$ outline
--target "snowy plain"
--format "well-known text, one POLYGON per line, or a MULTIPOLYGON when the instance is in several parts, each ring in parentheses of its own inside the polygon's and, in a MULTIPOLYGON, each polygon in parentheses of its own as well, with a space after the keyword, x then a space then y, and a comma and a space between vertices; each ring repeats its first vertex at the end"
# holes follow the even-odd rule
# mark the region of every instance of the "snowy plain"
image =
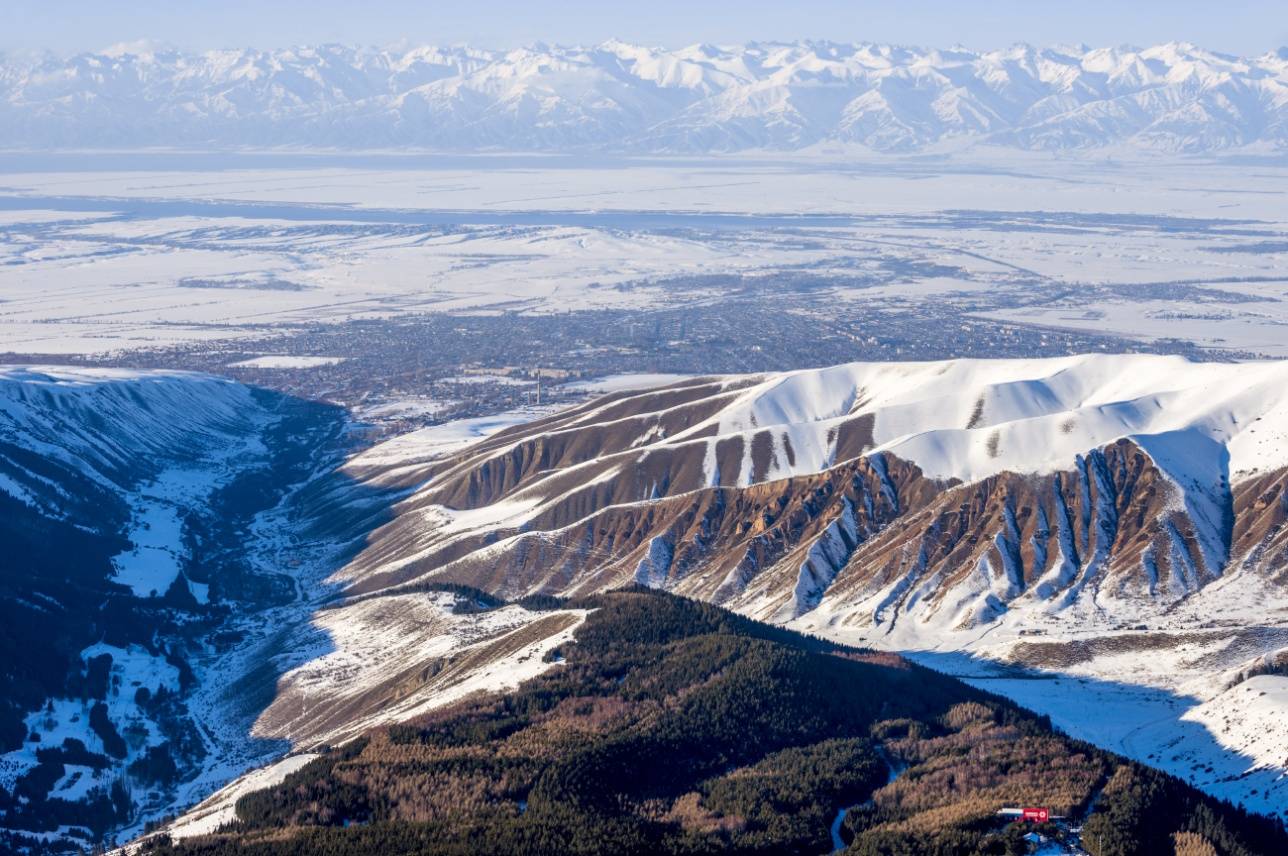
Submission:
POLYGON ((876 308, 949 302, 978 317, 1155 339, 1172 337, 1255 353, 1287 354, 1288 163, 1273 156, 1179 157, 1108 151, 1060 157, 986 150, 937 158, 790 156, 617 160, 544 156, 178 156, 174 169, 150 170, 147 156, 9 156, 0 160, 0 348, 17 353, 71 355, 254 339, 284 329, 427 312, 553 312, 669 306, 720 299, 703 276, 828 276, 838 302, 876 308))

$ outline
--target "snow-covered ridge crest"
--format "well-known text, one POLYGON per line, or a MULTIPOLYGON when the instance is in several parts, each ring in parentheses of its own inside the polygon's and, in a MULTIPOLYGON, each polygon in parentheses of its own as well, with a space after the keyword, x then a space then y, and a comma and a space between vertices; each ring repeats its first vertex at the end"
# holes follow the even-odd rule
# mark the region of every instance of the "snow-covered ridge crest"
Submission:
POLYGON ((715 416, 663 442, 676 443, 716 426, 716 437, 767 431, 783 435, 793 448, 793 461, 781 457, 766 472, 766 479, 818 472, 836 462, 837 425, 871 415, 873 452, 889 452, 917 464, 930 478, 973 482, 1005 471, 1038 474, 1062 470, 1078 455, 1123 438, 1133 439, 1155 458, 1161 468, 1184 479, 1199 474, 1186 468, 1208 458, 1239 478, 1288 466, 1288 363, 1275 361, 1248 363, 1196 363, 1180 357, 1145 355, 1084 355, 1065 358, 892 363, 858 363, 764 376, 715 416), (1211 442, 1220 445, 1229 459, 1212 449, 1211 442))
MULTIPOLYGON (((417 497, 447 499, 420 512, 429 519, 455 521, 438 533, 455 536, 502 521, 521 527, 585 485, 618 485, 654 455, 673 462, 691 456, 699 463, 683 476, 655 475, 640 496, 621 488, 612 501, 647 501, 668 493, 718 486, 740 487, 821 473, 861 454, 879 463, 883 452, 916 465, 925 477, 943 483, 973 483, 1003 473, 1040 475, 1069 470, 1082 455, 1124 439, 1141 448, 1177 489, 1178 501, 1226 492, 1232 483, 1288 467, 1288 362, 1198 363, 1179 357, 1147 355, 1081 355, 1061 358, 853 364, 764 375, 697 379, 666 388, 685 397, 678 404, 657 390, 625 391, 547 423, 518 427, 441 464, 417 491, 417 497), (492 473, 530 455, 531 445, 553 448, 592 434, 602 437, 594 455, 579 454, 533 475, 516 470, 513 485, 478 494, 476 470, 492 473)), ((380 460, 380 447, 368 454, 380 460)))
MULTIPOLYGON (((1210 458, 1236 481, 1288 465, 1288 361, 1202 363, 1176 356, 1095 354, 1053 358, 914 362, 862 362, 777 373, 692 379, 659 389, 624 390, 555 420, 517 426, 465 455, 498 462, 534 437, 563 440, 592 429, 640 433, 620 436, 616 445, 636 456, 649 450, 705 450, 708 466, 703 483, 740 486, 821 472, 846 459, 842 428, 863 421, 871 435, 848 456, 889 452, 916 464, 928 478, 971 483, 1002 472, 1041 474, 1065 470, 1078 455, 1121 439, 1132 439, 1154 458, 1161 469, 1185 478, 1187 461, 1210 458), (744 440, 737 466, 716 472, 714 450, 732 437, 744 440), (666 390, 693 392, 677 403, 659 393, 666 390), (684 422, 665 431, 655 424, 660 418, 684 422), (767 434, 770 442, 758 453, 753 439, 767 434), (700 418, 691 417, 698 399, 705 403, 700 418)), ((599 465, 617 449, 607 447, 601 456, 571 463, 602 479, 599 465)), ((455 476, 455 469, 442 469, 421 488, 429 491, 455 476)), ((363 456, 377 463, 386 457, 378 446, 363 456)), ((406 453, 400 450, 389 461, 401 461, 406 453)), ((401 439, 389 443, 390 451, 403 444, 401 439)))
MULTIPOLYGON (((0 366, 0 441, 58 464, 107 488, 126 489, 157 475, 170 460, 195 450, 230 447, 244 442, 244 435, 264 421, 249 388, 226 379, 192 373, 70 367, 0 366)), ((0 448, 0 489, 54 517, 66 516, 68 497, 59 495, 47 472, 36 471, 0 448)))
POLYGON ((757 149, 798 150, 822 144, 853 145, 881 151, 909 151, 972 140, 1037 150, 1093 148, 1124 143, 1176 151, 1208 151, 1255 144, 1288 146, 1288 67, 1279 51, 1253 58, 1233 57, 1179 42, 1145 48, 1015 47, 990 52, 806 41, 668 49, 611 41, 595 46, 534 45, 507 51, 454 46, 371 50, 332 45, 271 50, 219 50, 191 53, 153 45, 125 46, 70 57, 0 58, 0 146, 323 146, 327 147, 540 150, 576 149, 687 153, 757 149))

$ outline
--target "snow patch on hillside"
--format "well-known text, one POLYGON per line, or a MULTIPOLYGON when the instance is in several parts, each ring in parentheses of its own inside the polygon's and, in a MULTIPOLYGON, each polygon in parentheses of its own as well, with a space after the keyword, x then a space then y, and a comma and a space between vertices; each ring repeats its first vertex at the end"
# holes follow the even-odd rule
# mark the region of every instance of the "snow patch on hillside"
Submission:
POLYGON ((585 611, 568 611, 575 618, 563 632, 519 645, 513 650, 482 661, 452 682, 439 686, 431 676, 420 681, 418 689, 366 713, 358 713, 359 701, 385 683, 407 673, 425 669, 446 658, 460 660, 548 615, 513 606, 483 611, 457 609, 458 595, 441 592, 377 596, 315 613, 309 625, 294 633, 294 641, 276 659, 282 674, 274 702, 258 717, 253 734, 266 738, 288 738, 297 749, 341 741, 379 723, 399 721, 480 690, 510 688, 551 666, 542 659, 547 651, 566 639, 585 616, 585 611), (328 719, 333 705, 345 709, 339 719, 328 719))
POLYGON ((272 355, 265 355, 227 364, 231 368, 280 369, 301 369, 335 365, 344 361, 344 357, 311 356, 272 355))
POLYGON ((175 840, 213 833, 221 827, 236 820, 235 806, 238 799, 243 795, 279 784, 289 775, 304 767, 319 755, 307 752, 289 756, 250 773, 221 789, 167 827, 166 831, 175 840))
POLYGON ((683 381, 691 377, 691 375, 659 373, 630 373, 613 375, 587 380, 563 384, 562 388, 569 391, 602 394, 614 392, 635 391, 664 386, 683 381))
POLYGON ((1281 779, 1288 775, 1284 771, 1288 766, 1288 678, 1276 675, 1260 675, 1240 683, 1185 713, 1181 720, 1201 724, 1227 749, 1248 759, 1249 765, 1245 772, 1264 769, 1275 772, 1281 779))
POLYGON ((479 441, 508 428, 526 423, 557 411, 562 406, 544 405, 523 407, 488 416, 456 420, 423 428, 392 438, 354 456, 346 465, 346 470, 357 473, 373 471, 394 466, 400 471, 458 452, 479 441))

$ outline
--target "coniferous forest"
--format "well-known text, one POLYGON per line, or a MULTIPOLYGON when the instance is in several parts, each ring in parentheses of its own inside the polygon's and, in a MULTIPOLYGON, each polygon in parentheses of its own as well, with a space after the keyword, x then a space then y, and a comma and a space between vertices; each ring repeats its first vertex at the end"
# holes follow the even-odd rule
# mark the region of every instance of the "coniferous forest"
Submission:
POLYGON ((236 823, 212 835, 172 842, 163 835, 146 840, 145 851, 160 856, 399 853, 586 854, 828 853, 839 843, 851 854, 1005 854, 1030 852, 1026 832, 1079 844, 1095 856, 1169 853, 1242 855, 1288 853, 1288 838, 1279 823, 1216 801, 1175 778, 1061 735, 1046 721, 1007 702, 893 655, 842 647, 749 620, 711 606, 651 591, 629 589, 569 604, 592 610, 573 641, 550 655, 558 664, 512 693, 471 698, 408 723, 382 728, 324 754, 275 787, 240 798, 236 823), (1017 805, 1048 806, 1060 822, 1026 826, 997 817, 998 808, 1017 805))

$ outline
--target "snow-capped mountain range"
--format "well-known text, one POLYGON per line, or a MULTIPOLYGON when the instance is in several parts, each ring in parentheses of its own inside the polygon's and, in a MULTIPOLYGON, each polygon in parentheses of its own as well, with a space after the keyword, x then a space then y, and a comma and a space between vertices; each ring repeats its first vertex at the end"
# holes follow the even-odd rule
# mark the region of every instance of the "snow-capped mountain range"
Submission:
POLYGON ((1122 144, 1180 152, 1202 152, 1249 146, 1288 148, 1288 49, 1243 59, 1176 42, 1148 48, 1037 48, 1025 45, 985 52, 807 41, 666 49, 611 41, 592 47, 535 45, 508 51, 467 48, 358 49, 334 45, 273 50, 219 50, 197 53, 133 46, 67 57, 0 58, 0 146, 9 148, 220 147, 410 148, 472 150, 697 153, 751 150, 799 150, 822 145, 845 145, 885 152, 931 150, 975 142, 1034 150, 1091 149, 1122 144))

